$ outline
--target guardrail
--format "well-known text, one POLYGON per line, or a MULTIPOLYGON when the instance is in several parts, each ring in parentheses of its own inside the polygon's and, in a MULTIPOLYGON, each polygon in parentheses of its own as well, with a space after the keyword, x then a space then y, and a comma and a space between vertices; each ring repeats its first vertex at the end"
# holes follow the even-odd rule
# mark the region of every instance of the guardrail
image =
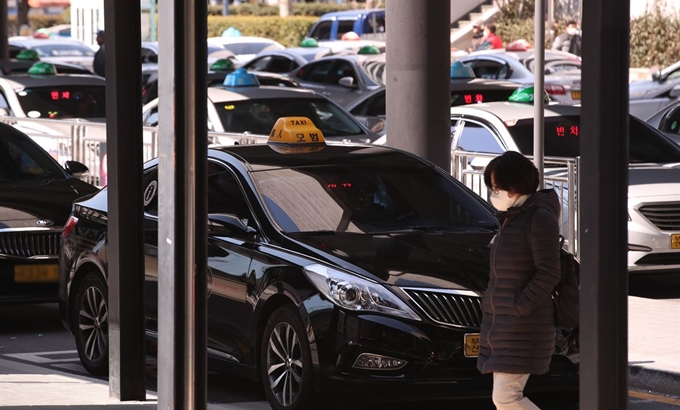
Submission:
MULTIPOLYGON (((562 222, 560 226, 560 232, 565 238, 565 244, 569 252, 579 257, 578 242, 578 229, 579 207, 577 194, 579 183, 579 158, 573 159, 565 158, 545 157, 544 161, 545 167, 544 179, 546 188, 555 189, 562 203, 562 222)), ((485 165, 498 154, 479 153, 456 150, 451 151, 451 175, 486 200, 488 200, 488 191, 485 185, 483 176, 485 165)))

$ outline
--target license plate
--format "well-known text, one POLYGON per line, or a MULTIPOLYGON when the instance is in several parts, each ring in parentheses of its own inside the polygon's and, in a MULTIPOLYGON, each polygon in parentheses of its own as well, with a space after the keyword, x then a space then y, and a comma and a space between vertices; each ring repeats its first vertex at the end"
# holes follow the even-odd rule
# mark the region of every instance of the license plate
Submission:
POLYGON ((15 283, 50 283, 57 282, 59 276, 58 265, 23 265, 15 266, 14 273, 14 279, 15 283))
POLYGON ((571 93, 572 99, 576 100, 580 100, 581 98, 581 91, 571 91, 571 93))
POLYGON ((479 333, 470 333, 464 335, 464 353, 465 357, 476 357, 479 355, 480 345, 480 337, 479 333))
POLYGON ((672 235, 671 236, 671 249, 680 249, 680 234, 674 234, 672 235))

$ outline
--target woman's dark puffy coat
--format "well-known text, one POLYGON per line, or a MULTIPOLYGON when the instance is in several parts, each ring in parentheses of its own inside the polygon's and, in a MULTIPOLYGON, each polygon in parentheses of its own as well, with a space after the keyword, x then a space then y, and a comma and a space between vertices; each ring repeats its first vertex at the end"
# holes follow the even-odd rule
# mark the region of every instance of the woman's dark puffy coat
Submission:
POLYGON ((558 222, 561 208, 559 198, 553 189, 535 192, 521 207, 509 209, 501 218, 504 223, 491 248, 491 266, 489 283, 483 299, 483 316, 480 337, 480 350, 477 365, 481 373, 540 374, 548 372, 551 357, 555 348, 556 329, 554 322, 554 307, 551 295, 560 278, 560 252, 558 222))

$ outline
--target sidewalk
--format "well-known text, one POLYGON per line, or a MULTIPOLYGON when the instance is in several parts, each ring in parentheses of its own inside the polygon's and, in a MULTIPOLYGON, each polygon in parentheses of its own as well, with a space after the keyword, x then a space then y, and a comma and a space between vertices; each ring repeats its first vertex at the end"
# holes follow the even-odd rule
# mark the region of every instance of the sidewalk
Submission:
POLYGON ((641 390, 648 390, 658 393, 676 396, 680 396, 680 299, 651 299, 629 296, 629 339, 629 387, 641 390))
MULTIPOLYGON (((154 409, 158 406, 155 392, 147 391, 147 402, 131 402, 121 403, 109 397, 109 389, 106 381, 86 377, 60 371, 53 368, 41 367, 0 358, 0 408, 5 409, 25 410, 34 409, 61 410, 81 410, 92 409, 123 410, 154 409)), ((680 396, 680 299, 657 300, 630 296, 629 301, 629 382, 632 389, 676 396, 680 396)), ((208 404, 208 410, 270 410, 267 402, 246 402, 248 403, 208 404)))

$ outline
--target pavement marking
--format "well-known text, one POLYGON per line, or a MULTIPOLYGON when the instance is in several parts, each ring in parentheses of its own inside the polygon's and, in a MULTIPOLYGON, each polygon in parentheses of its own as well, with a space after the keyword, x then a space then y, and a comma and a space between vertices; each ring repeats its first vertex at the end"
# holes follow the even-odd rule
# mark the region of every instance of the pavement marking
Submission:
POLYGON ((675 406, 680 406, 680 399, 663 396, 646 393, 629 390, 629 396, 641 399, 649 400, 666 404, 677 405, 675 406))
POLYGON ((1 355, 8 357, 29 362, 42 364, 65 363, 72 363, 80 361, 77 357, 72 357, 65 359, 54 359, 43 356, 46 355, 52 356, 63 355, 72 355, 77 354, 77 350, 70 350, 66 351, 60 351, 38 352, 23 353, 7 354, 1 355))

